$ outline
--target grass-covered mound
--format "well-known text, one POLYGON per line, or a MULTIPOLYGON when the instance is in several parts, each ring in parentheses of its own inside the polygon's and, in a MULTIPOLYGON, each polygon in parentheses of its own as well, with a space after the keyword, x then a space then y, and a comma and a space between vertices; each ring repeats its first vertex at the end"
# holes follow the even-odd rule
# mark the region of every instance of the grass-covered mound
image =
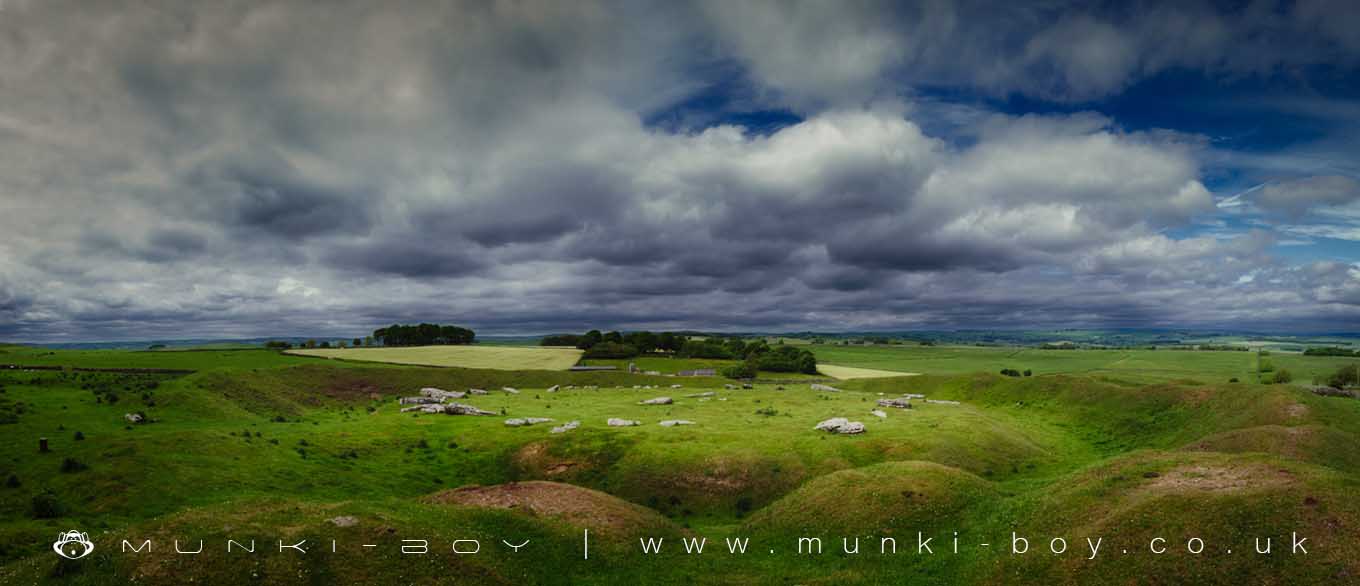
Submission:
POLYGON ((526 481, 487 486, 466 486, 433 494, 423 500, 434 504, 509 510, 530 516, 551 519, 612 536, 665 536, 679 534, 679 528, 668 519, 655 511, 623 500, 602 492, 563 483, 540 481, 526 481))
POLYGON ((911 461, 907 462, 890 462, 836 472, 816 478, 752 516, 744 526, 752 531, 806 535, 877 535, 888 536, 909 531, 926 531, 947 525, 959 512, 981 500, 996 497, 998 493, 992 483, 963 470, 929 462, 911 461))
POLYGON ((1124 457, 1070 476, 1044 490, 1018 500, 1016 529, 1040 555, 1004 556, 983 581, 1067 584, 1101 583, 1105 584, 1144 583, 1150 575, 1168 583, 1328 583, 1360 576, 1360 564, 1350 555, 1360 544, 1354 528, 1360 525, 1360 504, 1352 498, 1359 486, 1355 479, 1330 469, 1267 455, 1170 452, 1146 452, 1124 457), (1079 549, 1086 547, 1085 538, 1105 537, 1101 555, 1091 561, 1084 555, 1050 555, 1047 547, 1054 536, 1062 536, 1079 549), (1290 553, 1293 532, 1307 538, 1308 555, 1290 553), (1165 539, 1166 554, 1151 553, 1154 538, 1165 539), (1257 538, 1262 548, 1270 538, 1273 555, 1256 554, 1257 538), (1191 554, 1191 538, 1202 539, 1203 552, 1191 554))

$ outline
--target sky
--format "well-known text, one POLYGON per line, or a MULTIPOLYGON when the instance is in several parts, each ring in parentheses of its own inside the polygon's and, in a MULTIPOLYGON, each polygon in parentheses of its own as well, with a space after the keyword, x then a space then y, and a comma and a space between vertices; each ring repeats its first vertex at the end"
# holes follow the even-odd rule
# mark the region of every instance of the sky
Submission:
POLYGON ((761 2, 757 1, 253 2, 0 0, 0 339, 41 342, 288 335, 358 336, 380 325, 424 321, 462 324, 485 334, 568 332, 599 328, 743 331, 1077 328, 1170 328, 1297 332, 1360 332, 1360 3, 1341 0, 1286 2, 761 2))

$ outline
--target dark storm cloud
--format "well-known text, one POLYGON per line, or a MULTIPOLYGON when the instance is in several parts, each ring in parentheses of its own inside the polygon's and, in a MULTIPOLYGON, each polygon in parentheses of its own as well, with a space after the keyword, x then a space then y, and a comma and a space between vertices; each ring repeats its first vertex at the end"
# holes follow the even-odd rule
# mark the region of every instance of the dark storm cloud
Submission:
MULTIPOLYGON (((1306 72, 1321 65, 1350 76, 1358 63, 1354 7, 1345 2, 1254 3, 1224 11, 1200 3, 742 2, 603 2, 481 3, 6 3, 0 25, 0 230, 0 335, 28 340, 180 335, 351 334, 396 321, 457 321, 495 332, 574 331, 586 326, 741 329, 1287 324, 1294 329, 1360 321, 1360 272, 1352 258, 1291 262, 1271 253, 1282 237, 1360 238, 1351 167, 1279 173, 1264 189, 1236 200, 1268 217, 1253 233, 1244 219, 1210 236, 1195 226, 1240 214, 1207 185, 1205 161, 1220 156, 1214 138, 1170 130, 1128 131, 1106 114, 1072 111, 1172 69, 1218 79, 1306 72), (1015 115, 989 110, 989 100, 1016 96, 1057 106, 1058 115, 1015 115), (964 97, 948 104, 918 95, 940 87, 964 97), (761 124, 761 112, 778 112, 776 124, 761 124)), ((1297 164, 1283 157, 1253 162, 1271 170, 1297 164)), ((1336 159, 1345 139, 1318 151, 1336 159)))

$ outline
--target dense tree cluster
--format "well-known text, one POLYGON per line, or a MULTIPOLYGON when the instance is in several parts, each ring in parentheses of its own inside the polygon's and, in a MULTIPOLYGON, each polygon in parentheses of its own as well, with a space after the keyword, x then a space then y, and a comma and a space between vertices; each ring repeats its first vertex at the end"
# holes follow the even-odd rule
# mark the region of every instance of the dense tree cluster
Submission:
POLYGON ((758 371, 816 373, 816 360, 812 352, 789 345, 770 346, 764 339, 755 339, 707 337, 691 339, 689 334, 681 332, 654 332, 646 331, 626 332, 592 330, 582 335, 560 334, 543 337, 540 343, 544 346, 574 346, 585 351, 585 358, 628 358, 651 353, 662 353, 684 358, 742 360, 747 364, 728 368, 736 378, 748 378, 758 371))
POLYGON ((1360 356, 1360 351, 1354 351, 1346 348, 1338 347, 1310 347, 1304 351, 1303 355, 1312 356, 1328 356, 1345 357, 1360 356))
POLYGON ((473 343, 476 335, 472 330, 456 326, 424 323, 417 325, 395 325, 375 330, 372 336, 377 343, 386 346, 456 345, 473 343))

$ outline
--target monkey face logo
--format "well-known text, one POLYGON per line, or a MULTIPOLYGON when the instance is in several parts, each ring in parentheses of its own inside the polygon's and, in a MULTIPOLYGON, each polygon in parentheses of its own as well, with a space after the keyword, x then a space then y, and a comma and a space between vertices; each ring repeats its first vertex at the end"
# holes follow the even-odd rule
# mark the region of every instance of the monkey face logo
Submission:
POLYGON ((59 534, 58 539, 54 542, 53 547, 55 552, 65 558, 73 560, 83 558, 94 550, 94 544, 89 539, 87 534, 75 530, 71 530, 64 533, 59 534))

